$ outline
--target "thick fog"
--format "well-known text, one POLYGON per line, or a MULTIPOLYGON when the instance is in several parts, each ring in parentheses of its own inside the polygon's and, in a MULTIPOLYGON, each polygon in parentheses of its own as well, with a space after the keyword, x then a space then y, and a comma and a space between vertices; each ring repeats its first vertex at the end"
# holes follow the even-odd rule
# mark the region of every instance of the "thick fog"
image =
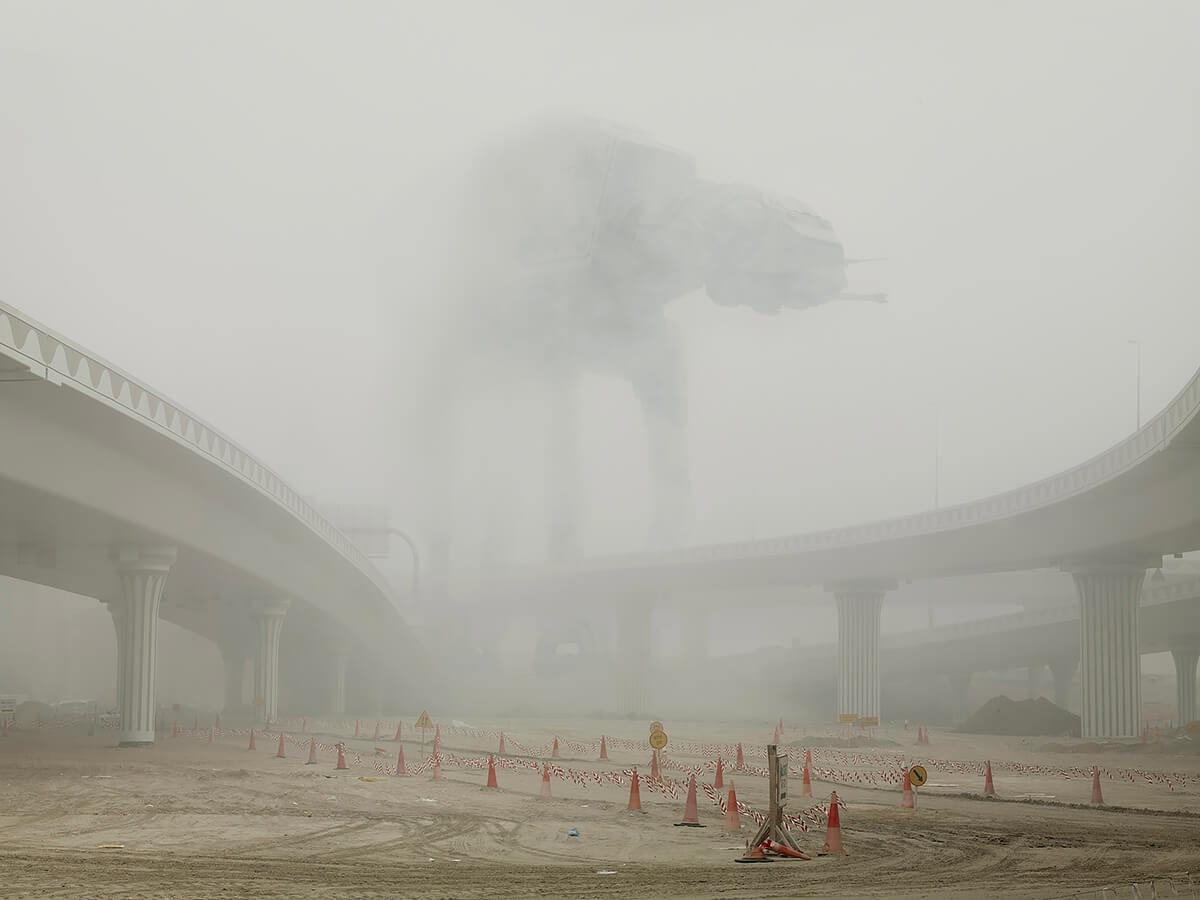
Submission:
MULTIPOLYGON (((833 224, 849 257, 884 259, 850 268, 851 290, 887 292, 887 304, 837 302, 767 316, 690 290, 666 309, 679 337, 694 518, 688 543, 721 542, 807 532, 972 500, 1058 472, 1123 439, 1142 420, 1154 415, 1195 372, 1200 298, 1200 126, 1200 9, 1194 3, 588 2, 13 2, 0 6, 0 298, 108 359, 210 421, 321 503, 387 503, 393 525, 426 542, 430 519, 430 416, 463 366, 484 367, 467 403, 455 407, 446 517, 464 562, 542 560, 547 550, 543 411, 523 374, 446 350, 447 282, 472 267, 454 226, 471 213, 470 173, 492 141, 544 113, 584 115, 635 129, 694 158, 700 179, 754 186, 800 199, 833 224)), ((581 379, 579 542, 584 555, 644 549, 653 493, 642 416, 628 381, 590 371, 581 379)))

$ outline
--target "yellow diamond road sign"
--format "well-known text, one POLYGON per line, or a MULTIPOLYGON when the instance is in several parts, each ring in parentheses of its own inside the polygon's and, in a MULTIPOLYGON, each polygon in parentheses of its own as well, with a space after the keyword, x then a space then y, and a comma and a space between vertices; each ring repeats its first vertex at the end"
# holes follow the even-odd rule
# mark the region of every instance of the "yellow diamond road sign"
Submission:
POLYGON ((425 729, 432 728, 433 724, 428 715, 427 711, 423 711, 413 727, 425 729))

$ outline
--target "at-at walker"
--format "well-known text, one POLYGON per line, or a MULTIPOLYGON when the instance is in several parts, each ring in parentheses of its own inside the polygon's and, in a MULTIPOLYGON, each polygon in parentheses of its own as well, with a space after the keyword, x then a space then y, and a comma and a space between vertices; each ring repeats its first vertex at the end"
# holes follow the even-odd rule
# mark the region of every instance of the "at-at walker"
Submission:
MULTIPOLYGON (((470 358, 484 374, 490 363, 519 366, 549 387, 547 475, 550 559, 566 559, 578 554, 579 513, 578 381, 582 371, 603 372, 629 381, 641 403, 647 432, 654 503, 648 543, 652 547, 673 546, 687 539, 693 513, 685 425, 686 407, 678 337, 663 311, 669 302, 700 289, 721 305, 744 305, 767 315, 843 299, 882 301, 884 296, 846 294, 846 257, 829 223, 799 202, 750 187, 711 183, 697 178, 692 158, 628 130, 591 120, 550 119, 515 134, 480 159, 455 241, 454 266, 445 289, 458 360, 470 358)), ((460 379, 463 368, 452 362, 441 382, 451 397, 436 398, 441 423, 426 430, 445 441, 457 397, 473 389, 460 379)), ((451 448, 440 445, 435 451, 444 462, 451 448)))

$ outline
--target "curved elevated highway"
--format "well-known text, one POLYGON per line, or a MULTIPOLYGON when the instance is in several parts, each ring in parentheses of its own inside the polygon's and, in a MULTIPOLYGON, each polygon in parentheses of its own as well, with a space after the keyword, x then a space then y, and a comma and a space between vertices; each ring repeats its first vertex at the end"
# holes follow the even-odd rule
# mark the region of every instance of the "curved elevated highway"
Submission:
MULTIPOLYGON (((1200 549, 1200 371, 1168 405, 1134 434, 1094 458, 1049 478, 978 501, 864 525, 765 540, 584 559, 569 563, 476 573, 485 590, 524 596, 582 594, 649 596, 653 594, 774 585, 824 585, 834 593, 839 611, 839 713, 843 718, 879 717, 879 617, 884 594, 899 581, 1053 567, 1072 572, 1081 604, 1082 719, 1084 736, 1135 736, 1140 728, 1138 608, 1146 571, 1159 565, 1163 556, 1200 549)), ((634 612, 625 613, 631 665, 644 652, 634 612)), ((1194 679, 1196 648, 1185 648, 1188 653, 1194 679)))
POLYGON ((153 741, 156 618, 159 614, 218 642, 226 662, 227 695, 238 691, 246 664, 254 667, 254 702, 268 718, 276 716, 279 699, 279 645, 285 618, 290 629, 308 632, 322 668, 340 656, 342 673, 322 671, 314 680, 345 685, 344 654, 356 650, 382 660, 393 658, 406 633, 384 578, 361 552, 269 468, 227 436, 140 381, 6 304, 0 304, 0 573, 93 597, 109 604, 118 636, 118 683, 122 744, 153 741))

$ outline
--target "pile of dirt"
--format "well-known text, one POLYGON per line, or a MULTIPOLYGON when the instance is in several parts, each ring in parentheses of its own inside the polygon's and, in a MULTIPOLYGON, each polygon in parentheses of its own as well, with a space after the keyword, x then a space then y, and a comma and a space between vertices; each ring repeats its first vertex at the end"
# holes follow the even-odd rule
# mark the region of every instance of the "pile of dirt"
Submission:
POLYGON ((1033 700, 1015 701, 1002 695, 990 699, 956 730, 961 733, 1020 736, 1044 736, 1049 735, 1078 736, 1080 728, 1080 717, 1065 710, 1043 697, 1033 700))

